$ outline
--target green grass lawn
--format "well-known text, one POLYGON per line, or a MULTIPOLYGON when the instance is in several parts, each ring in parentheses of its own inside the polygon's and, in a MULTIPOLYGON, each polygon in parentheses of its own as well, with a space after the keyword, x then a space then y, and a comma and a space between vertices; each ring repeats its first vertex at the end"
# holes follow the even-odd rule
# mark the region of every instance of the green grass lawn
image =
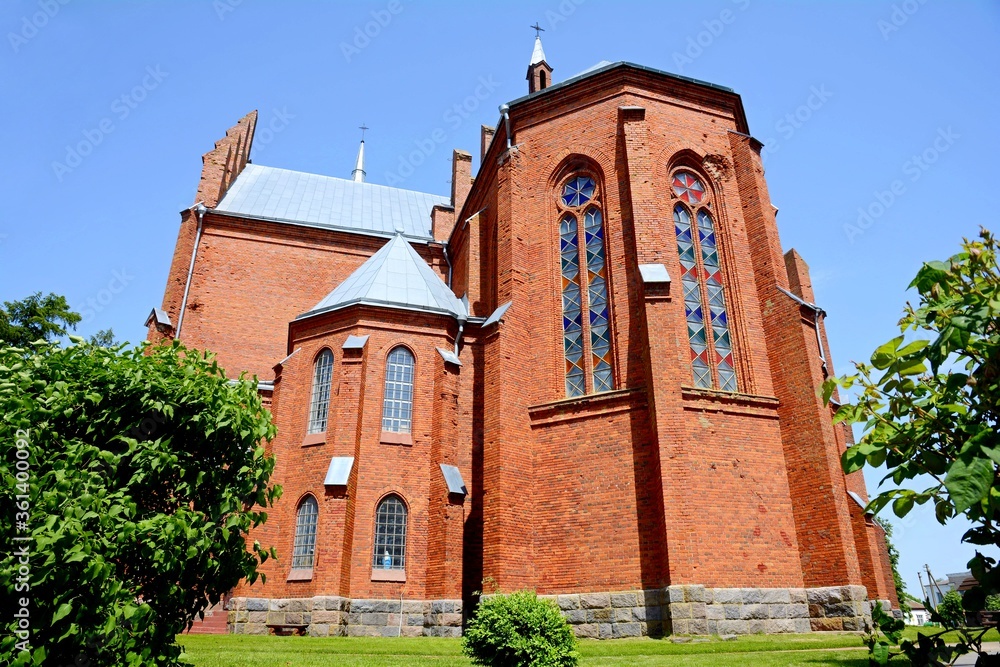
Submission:
MULTIPOLYGON (((327 667, 331 665, 350 667, 396 667, 402 665, 450 667, 467 667, 472 664, 461 655, 461 640, 436 638, 327 638, 226 635, 183 635, 178 640, 186 649, 185 658, 196 667, 327 667)), ((706 643, 674 643, 665 639, 583 640, 580 644, 581 664, 587 667, 636 665, 643 666, 694 667, 810 667, 824 665, 847 667, 867 667, 867 655, 859 635, 844 633, 816 633, 796 635, 759 635, 743 636, 733 641, 712 640, 706 643)), ((915 639, 917 632, 931 633, 935 628, 909 628, 903 633, 906 638, 915 639)), ((985 641, 999 641, 1000 637, 996 630, 991 630, 985 641)), ((906 664, 903 659, 892 664, 906 664)))
MULTIPOLYGON (((384 667, 404 665, 451 667, 471 665, 461 654, 461 640, 432 638, 326 638, 217 635, 189 635, 180 637, 180 643, 186 647, 186 659, 197 667, 324 667, 332 664, 356 667, 384 667)), ((647 665, 745 667, 751 666, 778 667, 833 665, 848 667, 867 667, 867 659, 859 636, 851 634, 806 634, 798 635, 741 637, 735 641, 679 644, 666 640, 643 639, 602 641, 585 640, 580 643, 581 665, 589 666, 647 665)))

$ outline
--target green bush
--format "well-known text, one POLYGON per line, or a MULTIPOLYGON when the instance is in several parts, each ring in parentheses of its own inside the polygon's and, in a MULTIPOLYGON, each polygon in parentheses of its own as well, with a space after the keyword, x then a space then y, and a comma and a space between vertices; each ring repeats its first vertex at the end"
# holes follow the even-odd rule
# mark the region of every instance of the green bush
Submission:
POLYGON ((6 665, 33 665, 177 665, 181 650, 174 640, 194 617, 245 578, 255 580, 258 565, 271 554, 256 543, 248 549, 246 533, 267 519, 259 507, 270 505, 281 491, 267 485, 275 463, 260 444, 274 436, 274 426, 257 393, 256 382, 230 382, 211 358, 176 344, 150 349, 101 348, 76 339, 69 348, 35 342, 30 348, 0 347, 0 497, 4 508, 14 508, 0 524, 0 590, 3 594, 0 651, 6 665))
POLYGON ((988 595, 985 600, 984 611, 1000 611, 1000 595, 988 595))
POLYGON ((569 625, 554 602, 539 599, 533 591, 520 591, 507 595, 496 594, 482 599, 463 636, 463 652, 474 664, 495 667, 570 667, 577 664, 576 639, 569 625))
POLYGON ((963 606, 961 594, 956 591, 950 591, 944 595, 942 602, 937 606, 937 612, 940 616, 945 626, 949 628, 958 628, 965 625, 965 612, 963 606))

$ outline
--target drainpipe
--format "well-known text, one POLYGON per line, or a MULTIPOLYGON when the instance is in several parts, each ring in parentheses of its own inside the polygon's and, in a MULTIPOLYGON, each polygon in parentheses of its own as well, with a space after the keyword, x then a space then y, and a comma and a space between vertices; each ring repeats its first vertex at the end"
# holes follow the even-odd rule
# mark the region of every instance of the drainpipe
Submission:
POLYGON ((458 330, 454 346, 454 353, 457 358, 459 351, 460 343, 463 336, 464 326, 466 319, 458 319, 458 330))
POLYGON ((814 327, 816 335, 820 358, 824 372, 827 373, 827 361, 822 340, 820 325, 820 318, 826 315, 825 311, 816 305, 806 301, 794 293, 777 285, 778 290, 785 294, 801 305, 807 307, 813 312, 814 318, 814 327))
POLYGON ((450 289, 452 286, 453 268, 450 259, 448 251, 448 246, 447 242, 442 242, 441 244, 444 258, 447 264, 448 268, 448 277, 447 284, 450 289))
POLYGON ((499 110, 505 122, 506 143, 508 151, 512 145, 512 141, 510 129, 509 110, 509 106, 507 103, 500 105, 499 110))
POLYGON ((201 201, 193 208, 197 216, 197 227, 196 236, 193 248, 180 311, 178 318, 178 324, 175 333, 175 338, 179 340, 187 304, 197 251, 199 246, 202 233, 204 215, 208 209, 201 201))

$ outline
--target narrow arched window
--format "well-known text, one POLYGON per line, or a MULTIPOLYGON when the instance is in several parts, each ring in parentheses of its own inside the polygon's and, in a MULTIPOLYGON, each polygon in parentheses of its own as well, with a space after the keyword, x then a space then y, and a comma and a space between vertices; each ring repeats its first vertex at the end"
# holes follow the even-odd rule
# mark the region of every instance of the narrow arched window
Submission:
POLYGON ((610 326, 610 310, 606 269, 604 224, 595 180, 588 175, 574 175, 563 185, 558 204, 564 211, 560 220, 560 242, 566 395, 571 397, 615 389, 610 326))
POLYGON ((738 388, 732 349, 732 344, 715 225, 709 209, 709 196, 702 182, 690 172, 680 171, 672 178, 672 190, 681 202, 674 205, 673 220, 681 266, 681 279, 691 356, 691 366, 695 387, 714 388, 735 392, 738 388))
POLYGON ((297 513, 296 526, 293 549, 292 569, 311 569, 314 564, 318 510, 317 502, 313 496, 309 495, 301 501, 297 513))
POLYGON ((333 361, 333 353, 328 349, 324 349, 316 358, 314 365, 312 395, 310 406, 310 415, 308 429, 309 434, 321 433, 327 430, 328 415, 330 402, 333 361))
POLYGON ((539 90, 547 88, 547 78, 546 74, 544 70, 539 72, 539 90))
POLYGON ((406 347, 398 346, 391 351, 387 357, 383 406, 382 430, 400 433, 411 433, 411 428, 414 372, 414 358, 412 354, 406 347))
POLYGON ((401 498, 396 495, 389 495, 378 504, 376 511, 374 548, 373 553, 373 568, 389 570, 403 570, 405 566, 406 535, 407 527, 407 509, 401 498))

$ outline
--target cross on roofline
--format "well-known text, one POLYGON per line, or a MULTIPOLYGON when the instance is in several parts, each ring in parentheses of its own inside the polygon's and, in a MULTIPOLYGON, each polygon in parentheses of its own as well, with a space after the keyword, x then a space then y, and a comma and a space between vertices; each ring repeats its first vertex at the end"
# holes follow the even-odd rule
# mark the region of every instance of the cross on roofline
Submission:
POLYGON ((540 37, 540 32, 545 30, 544 28, 540 27, 540 26, 536 20, 536 24, 528 27, 536 30, 536 37, 540 37))
POLYGON ((365 131, 371 128, 368 128, 363 122, 363 124, 357 128, 362 130, 362 141, 364 141, 365 131))

